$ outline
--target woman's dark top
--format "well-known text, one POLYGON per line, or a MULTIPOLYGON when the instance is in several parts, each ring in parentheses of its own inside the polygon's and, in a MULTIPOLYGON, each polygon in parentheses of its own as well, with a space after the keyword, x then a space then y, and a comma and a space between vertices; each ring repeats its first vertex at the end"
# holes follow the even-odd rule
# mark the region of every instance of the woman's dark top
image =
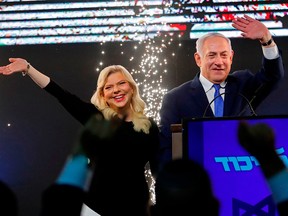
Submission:
MULTIPOLYGON (((133 128, 133 122, 125 122, 119 133, 116 134, 115 141, 105 148, 101 148, 102 152, 98 152, 99 157, 96 168, 94 173, 89 191, 85 200, 85 204, 102 216, 111 215, 129 215, 138 216, 145 215, 147 206, 146 205, 149 199, 149 190, 145 175, 145 165, 149 162, 152 173, 155 173, 157 169, 157 156, 159 145, 158 132, 158 127, 155 121, 150 118, 152 124, 149 135, 142 132, 136 132, 133 128)), ((90 118, 93 115, 100 112, 92 103, 83 101, 76 96, 63 89, 52 80, 44 89, 56 98, 71 115, 84 125, 90 118)))

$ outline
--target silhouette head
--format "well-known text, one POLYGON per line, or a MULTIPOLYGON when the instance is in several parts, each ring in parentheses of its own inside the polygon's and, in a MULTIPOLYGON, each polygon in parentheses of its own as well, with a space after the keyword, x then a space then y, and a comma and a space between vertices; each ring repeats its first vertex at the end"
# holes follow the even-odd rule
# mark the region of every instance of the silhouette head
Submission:
POLYGON ((158 174, 155 185, 156 204, 153 208, 153 214, 158 216, 161 215, 166 216, 175 215, 179 216, 188 215, 196 215, 219 216, 219 202, 214 196, 209 176, 205 169, 200 165, 192 160, 181 159, 177 159, 167 163, 158 174))
POLYGON ((17 216, 18 214, 18 201, 16 195, 9 186, 5 183, 1 181, 0 182, 0 195, 1 211, 0 209, 1 215, 17 216))

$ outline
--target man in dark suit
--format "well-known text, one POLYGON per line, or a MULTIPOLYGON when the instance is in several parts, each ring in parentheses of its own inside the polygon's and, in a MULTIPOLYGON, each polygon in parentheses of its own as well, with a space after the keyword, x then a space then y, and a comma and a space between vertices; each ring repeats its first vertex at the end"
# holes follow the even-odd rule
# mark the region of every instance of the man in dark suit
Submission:
POLYGON ((216 33, 209 33, 199 38, 196 43, 196 52, 194 55, 195 60, 200 69, 200 71, 193 80, 187 82, 171 90, 163 97, 162 106, 160 110, 160 137, 161 145, 160 158, 162 165, 172 159, 172 136, 170 128, 171 124, 180 124, 183 118, 200 117, 228 116, 251 115, 259 105, 277 86, 279 82, 284 76, 284 69, 281 56, 276 44, 273 40, 272 36, 267 27, 262 23, 244 14, 244 17, 233 20, 232 26, 241 31, 243 37, 259 41, 263 51, 263 63, 261 69, 255 74, 247 69, 230 72, 234 53, 232 49, 230 40, 222 34, 216 33), (224 108, 220 115, 216 115, 214 110, 216 99, 214 99, 215 90, 213 84, 220 84, 220 96, 217 98, 224 100, 224 108))

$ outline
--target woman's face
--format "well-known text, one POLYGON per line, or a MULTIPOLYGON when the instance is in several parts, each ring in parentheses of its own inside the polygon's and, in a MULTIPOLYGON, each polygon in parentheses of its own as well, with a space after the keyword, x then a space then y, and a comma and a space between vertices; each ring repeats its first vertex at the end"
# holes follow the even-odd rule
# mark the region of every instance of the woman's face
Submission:
POLYGON ((117 111, 130 108, 131 99, 133 94, 133 90, 129 83, 121 72, 117 72, 110 74, 107 78, 107 80, 105 86, 104 84, 103 93, 104 99, 109 106, 117 112, 117 111))

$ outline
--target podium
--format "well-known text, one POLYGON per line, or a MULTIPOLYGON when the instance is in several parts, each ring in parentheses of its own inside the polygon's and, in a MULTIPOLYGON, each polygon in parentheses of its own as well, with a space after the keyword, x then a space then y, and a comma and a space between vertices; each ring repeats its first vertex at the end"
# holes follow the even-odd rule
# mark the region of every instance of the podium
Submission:
POLYGON ((183 156, 183 151, 182 134, 182 124, 171 124, 171 127, 170 127, 172 134, 172 157, 173 161, 175 159, 182 158, 183 156))
POLYGON ((272 128, 276 138, 275 147, 279 156, 283 161, 286 167, 288 167, 288 135, 287 131, 288 119, 288 115, 274 115, 270 116, 229 117, 213 118, 193 118, 183 119, 182 125, 171 125, 172 137, 172 154, 173 158, 178 158, 191 159, 202 165, 207 171, 213 184, 213 190, 217 198, 221 204, 221 207, 219 216, 236 215, 242 215, 241 212, 245 211, 252 215, 252 212, 261 212, 265 215, 269 215, 278 216, 271 192, 261 170, 259 162, 243 148, 241 146, 238 140, 238 127, 240 122, 244 120, 249 124, 264 123, 272 128))

